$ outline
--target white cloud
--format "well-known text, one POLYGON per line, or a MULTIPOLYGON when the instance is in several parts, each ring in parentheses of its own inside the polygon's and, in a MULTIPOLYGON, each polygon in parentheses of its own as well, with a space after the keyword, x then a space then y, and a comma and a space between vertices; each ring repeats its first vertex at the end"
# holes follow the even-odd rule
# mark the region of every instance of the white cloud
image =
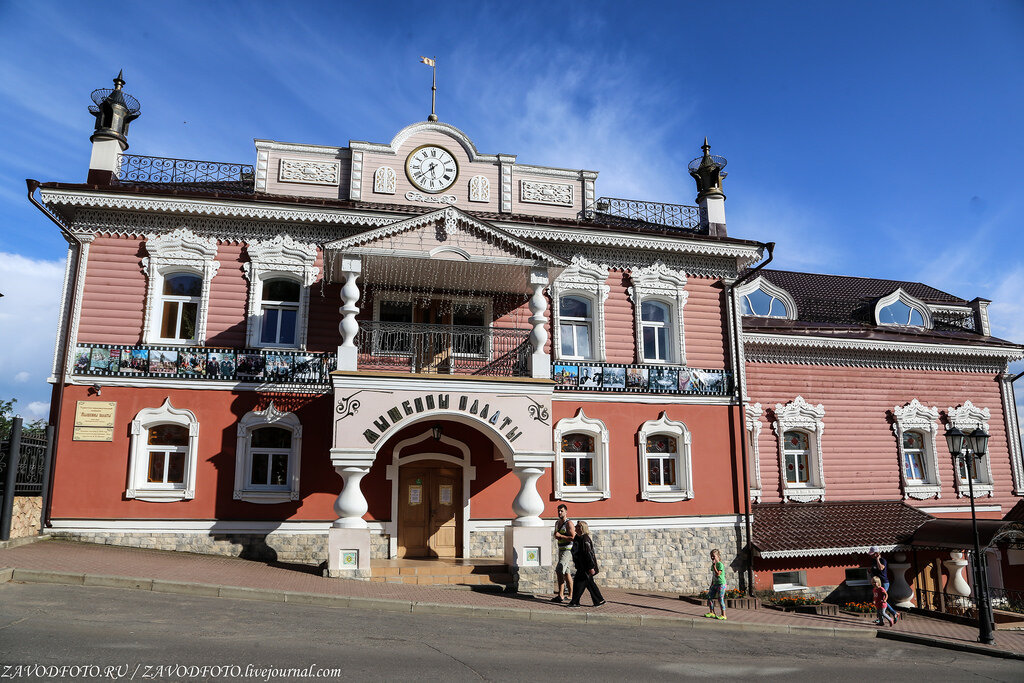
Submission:
POLYGON ((41 379, 27 381, 33 378, 44 378, 50 376, 58 317, 59 304, 64 275, 64 262, 29 258, 18 254, 0 252, 0 291, 4 296, 0 300, 0 378, 13 378, 13 381, 0 379, 0 397, 19 399, 18 408, 35 404, 43 405, 42 400, 49 396, 49 386, 41 379))
POLYGON ((994 335, 1003 338, 1020 343, 1024 341, 1024 283, 1024 266, 1019 265, 1004 275, 990 296, 986 297, 992 300, 989 310, 989 316, 994 335))
POLYGON ((25 411, 30 418, 34 420, 48 417, 50 409, 50 403, 48 402, 32 401, 26 406, 25 411))

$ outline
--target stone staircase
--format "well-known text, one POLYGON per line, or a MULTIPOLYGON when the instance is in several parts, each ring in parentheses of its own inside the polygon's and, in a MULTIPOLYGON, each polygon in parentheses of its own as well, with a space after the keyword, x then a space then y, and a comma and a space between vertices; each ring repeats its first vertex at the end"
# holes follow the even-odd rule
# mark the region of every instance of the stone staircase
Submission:
POLYGON ((512 577, 506 565, 498 560, 486 558, 475 558, 471 559, 393 559, 389 560, 377 559, 371 561, 371 581, 423 585, 480 587, 502 590, 511 585, 512 577))

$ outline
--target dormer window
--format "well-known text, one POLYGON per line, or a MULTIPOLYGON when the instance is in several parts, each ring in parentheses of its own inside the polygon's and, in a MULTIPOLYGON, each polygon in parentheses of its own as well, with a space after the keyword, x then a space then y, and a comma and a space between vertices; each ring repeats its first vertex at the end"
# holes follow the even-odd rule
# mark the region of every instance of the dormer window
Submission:
POLYGON ((927 306, 921 301, 911 296, 901 289, 897 290, 879 300, 875 305, 875 321, 877 325, 908 327, 916 327, 928 329, 932 328, 932 316, 927 306))
POLYGON ((749 316, 795 320, 797 316, 796 303, 792 296, 783 289, 775 285, 763 277, 759 277, 738 287, 736 291, 737 302, 743 316, 749 316))

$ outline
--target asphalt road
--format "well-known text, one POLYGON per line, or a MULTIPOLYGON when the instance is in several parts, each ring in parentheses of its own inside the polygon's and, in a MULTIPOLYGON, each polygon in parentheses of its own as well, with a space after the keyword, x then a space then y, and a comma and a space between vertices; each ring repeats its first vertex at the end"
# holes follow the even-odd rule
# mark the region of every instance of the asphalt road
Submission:
POLYGON ((1014 681, 1024 680, 1024 665, 1020 662, 874 639, 854 639, 649 627, 587 625, 557 626, 514 620, 419 615, 214 598, 200 598, 113 588, 8 583, 0 585, 0 679, 37 680, 227 680, 272 681, 305 680, 287 669, 311 670, 334 680, 515 680, 519 681, 674 680, 690 677, 735 680, 754 678, 889 681, 984 679, 1014 681))

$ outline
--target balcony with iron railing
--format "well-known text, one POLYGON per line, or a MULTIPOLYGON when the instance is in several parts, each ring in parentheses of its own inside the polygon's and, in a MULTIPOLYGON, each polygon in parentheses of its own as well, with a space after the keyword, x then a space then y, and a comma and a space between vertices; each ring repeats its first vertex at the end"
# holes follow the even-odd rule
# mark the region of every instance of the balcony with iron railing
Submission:
POLYGON ((707 226, 702 224, 699 206, 693 206, 617 198, 601 197, 581 212, 581 219, 621 228, 631 228, 644 227, 695 234, 708 234, 707 226))
POLYGON ((114 175, 115 184, 124 186, 209 192, 221 194, 252 194, 255 190, 255 170, 253 165, 122 154, 118 156, 117 170, 114 175))

